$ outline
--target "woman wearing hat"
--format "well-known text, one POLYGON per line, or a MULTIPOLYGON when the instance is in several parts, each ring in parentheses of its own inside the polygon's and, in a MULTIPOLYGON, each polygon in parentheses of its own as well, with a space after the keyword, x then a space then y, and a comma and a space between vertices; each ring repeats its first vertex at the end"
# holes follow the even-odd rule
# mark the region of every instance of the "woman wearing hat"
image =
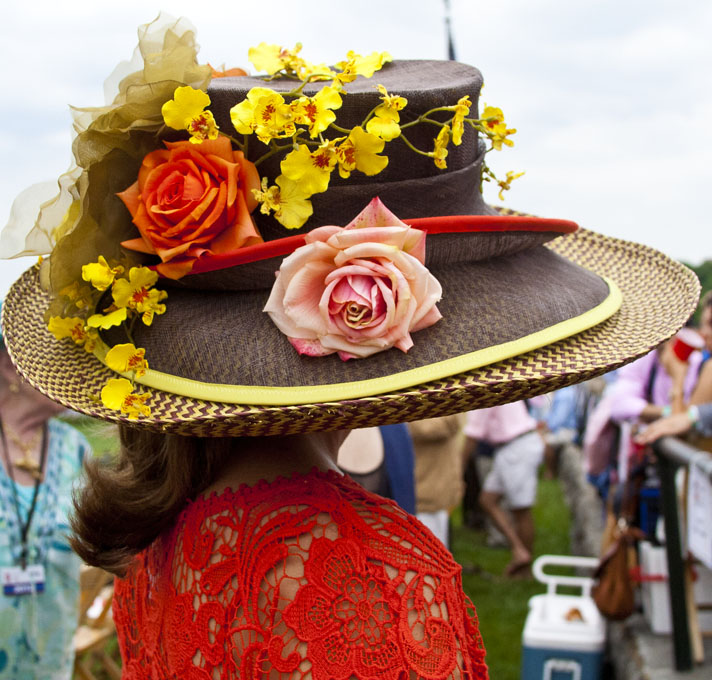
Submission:
POLYGON ((694 306, 698 287, 689 271, 644 247, 584 232, 570 222, 497 214, 478 193, 487 138, 495 149, 507 144, 510 133, 498 108, 476 113, 481 76, 475 68, 452 62, 388 62, 388 55, 349 55, 335 70, 309 65, 296 52, 263 43, 249 53, 257 69, 283 78, 217 78, 195 62, 191 35, 176 24, 156 38, 150 26, 140 37, 151 66, 124 79, 112 106, 89 113, 75 144, 79 170, 66 178, 67 200, 44 209, 31 236, 46 229, 55 242, 48 264, 26 273, 14 286, 2 316, 13 359, 30 381, 62 404, 121 424, 122 452, 114 467, 89 466, 87 485, 78 502, 75 545, 85 560, 119 573, 114 610, 127 677, 312 677, 317 678, 486 677, 483 647, 473 607, 462 591, 459 566, 431 533, 395 505, 366 492, 338 472, 334 461, 347 430, 492 406, 586 379, 643 354, 674 332, 694 306), (662 315, 652 285, 676 292, 662 315))

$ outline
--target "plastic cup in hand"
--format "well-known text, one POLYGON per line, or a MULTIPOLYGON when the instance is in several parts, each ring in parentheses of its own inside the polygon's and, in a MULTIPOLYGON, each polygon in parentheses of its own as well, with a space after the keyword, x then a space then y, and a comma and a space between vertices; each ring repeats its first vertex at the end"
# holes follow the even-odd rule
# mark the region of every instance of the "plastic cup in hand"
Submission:
POLYGON ((682 361, 687 361, 690 355, 693 351, 701 349, 704 345, 704 341, 702 337, 698 332, 691 328, 682 328, 674 338, 672 348, 675 355, 682 361))

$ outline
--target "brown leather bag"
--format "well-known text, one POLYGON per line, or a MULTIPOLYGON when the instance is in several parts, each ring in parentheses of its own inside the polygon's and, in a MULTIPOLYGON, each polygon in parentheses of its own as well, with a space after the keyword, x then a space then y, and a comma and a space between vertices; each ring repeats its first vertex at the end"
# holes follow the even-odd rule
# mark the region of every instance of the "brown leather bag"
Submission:
POLYGON ((591 592, 593 600, 603 616, 612 620, 621 620, 626 618, 634 612, 634 584, 630 575, 630 553, 636 540, 644 538, 644 534, 641 530, 634 527, 630 527, 623 521, 618 524, 615 537, 608 549, 602 557, 594 576, 598 580, 591 592))
POLYGON ((602 542, 602 553, 599 565, 594 574, 597 581, 590 593, 597 607, 603 616, 612 620, 623 620, 633 613, 635 606, 635 584, 630 575, 630 569, 636 565, 635 541, 645 538, 645 533, 638 528, 631 525, 638 500, 638 495, 645 473, 645 464, 640 464, 631 470, 622 490, 619 516, 614 512, 614 489, 609 494, 607 505, 607 519, 602 542))

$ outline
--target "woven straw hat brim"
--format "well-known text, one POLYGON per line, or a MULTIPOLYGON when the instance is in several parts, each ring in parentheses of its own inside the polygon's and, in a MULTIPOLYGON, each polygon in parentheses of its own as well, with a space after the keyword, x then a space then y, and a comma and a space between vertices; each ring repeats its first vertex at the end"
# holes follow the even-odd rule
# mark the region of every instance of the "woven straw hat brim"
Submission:
POLYGON ((39 285, 37 267, 28 271, 13 285, 2 308, 4 335, 9 352, 18 369, 29 383, 57 402, 89 416, 146 427, 159 431, 202 436, 261 436, 356 428, 434 417, 514 401, 583 381, 618 367, 642 355, 673 335, 693 313, 699 296, 699 281, 689 269, 648 247, 582 230, 552 241, 547 247, 576 263, 616 282, 623 295, 623 305, 611 318, 579 334, 537 350, 475 370, 419 385, 400 392, 349 400, 293 406, 248 406, 201 401, 149 388, 151 416, 137 422, 104 407, 98 398, 102 386, 115 374, 83 349, 68 342, 58 342, 49 332, 42 317, 49 301, 39 285))

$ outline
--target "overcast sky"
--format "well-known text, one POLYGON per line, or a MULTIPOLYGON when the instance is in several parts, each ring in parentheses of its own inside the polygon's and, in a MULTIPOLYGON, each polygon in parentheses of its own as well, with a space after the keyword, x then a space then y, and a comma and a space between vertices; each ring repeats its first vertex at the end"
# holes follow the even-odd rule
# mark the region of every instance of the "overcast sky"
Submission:
MULTIPOLYGON (((518 129, 515 147, 493 157, 491 165, 503 175, 508 170, 527 171, 506 197, 508 206, 546 216, 573 219, 582 226, 651 245, 676 258, 696 263, 712 257, 709 199, 712 180, 712 39, 712 3, 700 0, 516 0, 450 0, 457 59, 480 67, 487 84, 481 100, 502 107, 510 125, 518 129)), ((55 178, 70 166, 70 105, 87 106, 103 104, 103 82, 119 61, 129 59, 136 44, 136 28, 166 9, 174 16, 185 16, 196 26, 201 62, 247 67, 246 50, 264 40, 289 45, 301 40, 307 60, 335 62, 349 49, 362 53, 387 49, 396 58, 446 58, 443 0, 276 0, 155 3, 151 0, 35 1, 5 3, 0 28, 0 79, 3 105, 0 110, 0 227, 5 223, 14 197, 29 184, 55 178)), ((0 297, 30 261, 0 261, 0 297)), ((498 203, 494 190, 485 197, 498 203)))

